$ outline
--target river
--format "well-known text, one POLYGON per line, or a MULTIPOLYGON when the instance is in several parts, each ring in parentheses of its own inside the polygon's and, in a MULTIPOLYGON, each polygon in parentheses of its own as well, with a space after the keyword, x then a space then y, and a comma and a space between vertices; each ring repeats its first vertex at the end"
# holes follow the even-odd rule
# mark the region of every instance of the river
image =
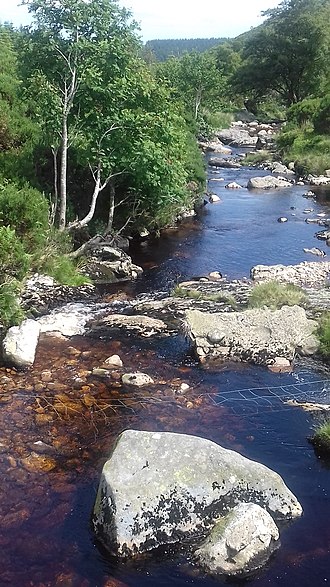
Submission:
MULTIPOLYGON (((174 336, 158 342, 131 337, 118 340, 92 339, 81 336, 68 341, 44 337, 40 344, 34 368, 28 374, 2 368, 0 376, 3 392, 0 396, 0 472, 1 476, 0 585, 15 587, 180 587, 186 585, 209 587, 225 583, 206 576, 191 565, 179 548, 135 563, 123 564, 111 559, 95 541, 90 528, 90 517, 102 465, 118 434, 125 428, 187 432, 208 438, 261 462, 279 472, 304 507, 303 517, 282 530, 280 549, 258 576, 249 580, 250 587, 320 587, 330 582, 330 462, 317 456, 307 439, 315 423, 315 417, 282 401, 291 398, 330 402, 329 372, 302 362, 292 374, 273 374, 264 368, 244 365, 225 365, 219 370, 202 369, 196 362, 183 336, 174 336), (113 353, 119 353, 126 368, 144 370, 156 380, 158 386, 153 396, 141 392, 123 395, 117 374, 110 382, 86 375, 113 353), (176 393, 182 381, 190 385, 188 399, 176 393)), ((302 197, 308 188, 301 186, 264 193, 224 189, 229 180, 245 186, 249 177, 267 173, 246 168, 239 170, 221 170, 219 174, 210 173, 209 189, 221 197, 221 203, 204 206, 197 218, 185 221, 179 228, 165 231, 160 239, 144 243, 133 251, 134 260, 145 268, 144 274, 134 287, 120 287, 123 298, 145 292, 168 291, 179 281, 218 270, 230 278, 248 276, 251 266, 258 264, 292 263, 316 259, 303 253, 303 247, 323 246, 314 237, 317 227, 306 223, 305 209, 315 209, 310 215, 323 212, 330 217, 330 205, 327 199, 309 200, 302 197), (276 221, 281 215, 289 219, 283 224, 276 221)))

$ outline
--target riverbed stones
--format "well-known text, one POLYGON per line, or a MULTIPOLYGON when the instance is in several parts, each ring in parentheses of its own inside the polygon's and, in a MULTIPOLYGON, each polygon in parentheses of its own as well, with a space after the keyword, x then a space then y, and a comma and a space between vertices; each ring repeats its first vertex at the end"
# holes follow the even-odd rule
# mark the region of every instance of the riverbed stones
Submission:
POLYGON ((9 329, 3 341, 3 359, 8 363, 19 368, 31 367, 34 363, 36 351, 40 333, 40 326, 35 320, 27 319, 22 322, 19 326, 14 326, 9 329))
POLYGON ((210 531, 219 517, 225 515, 241 502, 253 502, 265 508, 276 519, 290 519, 301 515, 302 507, 278 474, 259 463, 251 461, 238 453, 224 448, 206 439, 188 435, 168 432, 157 432, 126 430, 119 437, 112 453, 103 468, 92 519, 95 533, 109 551, 122 557, 136 555, 156 548, 162 545, 200 537, 204 533, 210 531))
POLYGON ((247 186, 248 189, 270 190, 280 188, 287 188, 292 186, 292 183, 285 178, 281 177, 277 177, 270 175, 268 176, 256 177, 249 179, 247 186))
POLYGON ((255 503, 241 503, 216 523, 209 536, 199 548, 194 553, 198 562, 210 573, 231 576, 239 575, 241 577, 248 575, 262 567, 267 561, 275 549, 279 547, 279 531, 274 521, 268 512, 255 503))
POLYGON ((319 343, 314 333, 317 328, 317 322, 307 319, 305 310, 298 306, 285 306, 278 310, 262 309, 247 310, 243 312, 219 313, 208 313, 197 310, 187 310, 186 315, 186 331, 189 335, 199 360, 204 363, 207 359, 237 360, 252 362, 256 364, 268 365, 273 363, 276 357, 280 356, 292 361, 297 352, 303 355, 309 355, 315 353, 318 349, 319 343))

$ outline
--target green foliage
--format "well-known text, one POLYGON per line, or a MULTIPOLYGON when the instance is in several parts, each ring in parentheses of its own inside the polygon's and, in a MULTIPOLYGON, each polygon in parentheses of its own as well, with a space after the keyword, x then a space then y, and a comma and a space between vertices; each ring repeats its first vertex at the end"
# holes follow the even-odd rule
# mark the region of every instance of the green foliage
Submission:
POLYGON ((77 286, 92 282, 89 278, 83 275, 79 272, 79 268, 75 262, 67 256, 73 250, 73 245, 70 236, 67 232, 61 232, 53 228, 48 230, 45 244, 42 253, 35 261, 34 270, 48 275, 52 277, 60 284, 72 286, 77 286))
POLYGON ((22 188, 13 183, 3 181, 0 185, 0 226, 8 226, 15 231, 18 238, 21 239, 25 249, 28 253, 39 252, 45 242, 48 225, 48 203, 44 196, 37 190, 26 184, 22 188))
POLYGON ((158 61, 164 61, 171 57, 180 57, 185 53, 189 53, 194 51, 201 53, 206 51, 225 42, 228 39, 222 38, 209 38, 205 39, 201 38, 194 38, 192 39, 158 39, 147 41, 145 48, 146 50, 151 52, 158 61))
POLYGON ((320 134, 330 134, 330 93, 320 101, 319 107, 315 113, 313 119, 315 131, 320 134))
POLYGON ((91 280, 87 277, 80 273, 75 264, 69 257, 57 253, 53 256, 49 256, 43 261, 42 268, 43 272, 52 277, 60 284, 72 286, 80 286, 84 284, 91 283, 91 280))
POLYGON ((330 312, 326 312, 322 317, 319 324, 318 335, 320 342, 320 351, 322 355, 328 358, 330 357, 330 312))
POLYGON ((329 2, 322 0, 290 0, 281 3, 277 9, 267 12, 268 18, 265 24, 257 28, 248 36, 244 46, 242 64, 235 75, 234 83, 239 91, 250 98, 260 101, 273 92, 279 95, 285 104, 289 106, 298 102, 304 98, 313 95, 321 86, 328 75, 329 46, 328 42, 329 2))
POLYGON ((285 305, 304 305, 308 299, 302 289, 292 284, 282 284, 275 281, 269 281, 271 282, 262 283, 255 286, 251 292, 248 302, 248 306, 251 308, 261 308, 265 306, 275 310, 285 305))
POLYGON ((14 229, 12 229, 8 226, 0 226, 0 282, 4 282, 8 277, 12 278, 21 279, 26 275, 30 265, 30 258, 25 251, 24 246, 17 236, 14 229))
POLYGON ((271 161, 272 159, 272 155, 268 152, 270 151, 261 151, 263 150, 253 153, 247 153, 243 161, 242 160, 243 165, 250 166, 256 165, 257 166, 267 161, 271 161))
POLYGON ((0 284, 0 322, 3 327, 8 328, 14 325, 18 325, 24 319, 25 315, 19 303, 20 285, 16 280, 12 280, 0 284))
POLYGON ((325 170, 330 168, 330 137, 327 135, 319 135, 314 132, 312 128, 307 126, 303 127, 295 127, 290 123, 283 130, 277 138, 277 145, 283 159, 287 162, 292 161, 296 161, 295 168, 299 174, 305 176, 310 173, 317 175, 323 174, 325 170))
POLYGON ((306 98, 300 102, 291 106, 287 112, 287 117, 288 121, 296 125, 301 126, 305 125, 308 123, 312 123, 315 116, 319 110, 321 101, 320 98, 306 98))
POLYGON ((211 131, 219 130, 229 128, 234 119, 234 114, 230 111, 211 111, 207 109, 203 109, 203 118, 206 124, 207 124, 211 131))
POLYGON ((330 417, 325 417, 316 427, 313 435, 310 439, 311 443, 321 452, 330 453, 330 417))

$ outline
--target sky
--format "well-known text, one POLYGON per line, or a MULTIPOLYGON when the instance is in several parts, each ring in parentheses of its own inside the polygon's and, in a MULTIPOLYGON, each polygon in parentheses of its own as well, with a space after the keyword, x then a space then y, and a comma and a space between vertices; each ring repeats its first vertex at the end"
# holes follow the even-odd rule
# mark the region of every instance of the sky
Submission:
MULTIPOLYGON (((281 0, 229 0, 208 0, 205 4, 199 0, 119 0, 120 5, 130 9, 141 30, 140 34, 143 40, 171 38, 188 38, 233 37, 256 26, 262 22, 261 12, 269 8, 273 8, 279 4, 281 0)), ((16 26, 29 24, 29 18, 26 7, 22 6, 15 0, 0 0, 0 22, 10 21, 16 26)))

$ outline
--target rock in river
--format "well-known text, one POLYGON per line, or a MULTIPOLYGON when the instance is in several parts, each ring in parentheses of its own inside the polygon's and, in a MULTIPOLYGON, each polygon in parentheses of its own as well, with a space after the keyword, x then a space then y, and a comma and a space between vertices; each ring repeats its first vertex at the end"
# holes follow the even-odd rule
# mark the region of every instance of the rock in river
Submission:
POLYGON ((247 185, 248 189, 255 189, 268 190, 272 189, 281 188, 291 187, 292 183, 285 178, 272 176, 257 177, 250 178, 247 185))
POLYGON ((224 448, 206 439, 183 434, 127 430, 121 434, 109 459, 104 465, 93 512, 93 525, 96 535, 111 552, 120 556, 130 556, 145 552, 166 544, 199 537, 212 529, 216 522, 241 502, 253 502, 264 508, 276 519, 290 519, 301 515, 302 509, 296 498, 286 486, 279 475, 262 464, 250 460, 233 451, 224 448))
POLYGON ((216 523, 209 536, 196 552, 195 556, 205 569, 213 574, 239 575, 244 576, 257 570, 265 564, 272 553, 279 545, 279 531, 270 514, 258 505, 250 503, 242 503, 237 506, 226 516, 216 523))
POLYGON ((3 342, 3 357, 5 361, 19 368, 29 367, 33 365, 40 332, 40 326, 36 321, 29 319, 23 321, 20 325, 9 328, 3 342))
POLYGON ((304 309, 298 306, 285 306, 278 310, 262 309, 247 310, 243 312, 219 313, 210 313, 193 310, 186 311, 186 322, 187 330, 194 345, 198 358, 203 361, 208 358, 233 359, 252 362, 258 364, 270 365, 280 356, 292 361, 296 352, 307 355, 315 353, 320 345, 314 333, 318 324, 312 320, 308 320, 304 309))

